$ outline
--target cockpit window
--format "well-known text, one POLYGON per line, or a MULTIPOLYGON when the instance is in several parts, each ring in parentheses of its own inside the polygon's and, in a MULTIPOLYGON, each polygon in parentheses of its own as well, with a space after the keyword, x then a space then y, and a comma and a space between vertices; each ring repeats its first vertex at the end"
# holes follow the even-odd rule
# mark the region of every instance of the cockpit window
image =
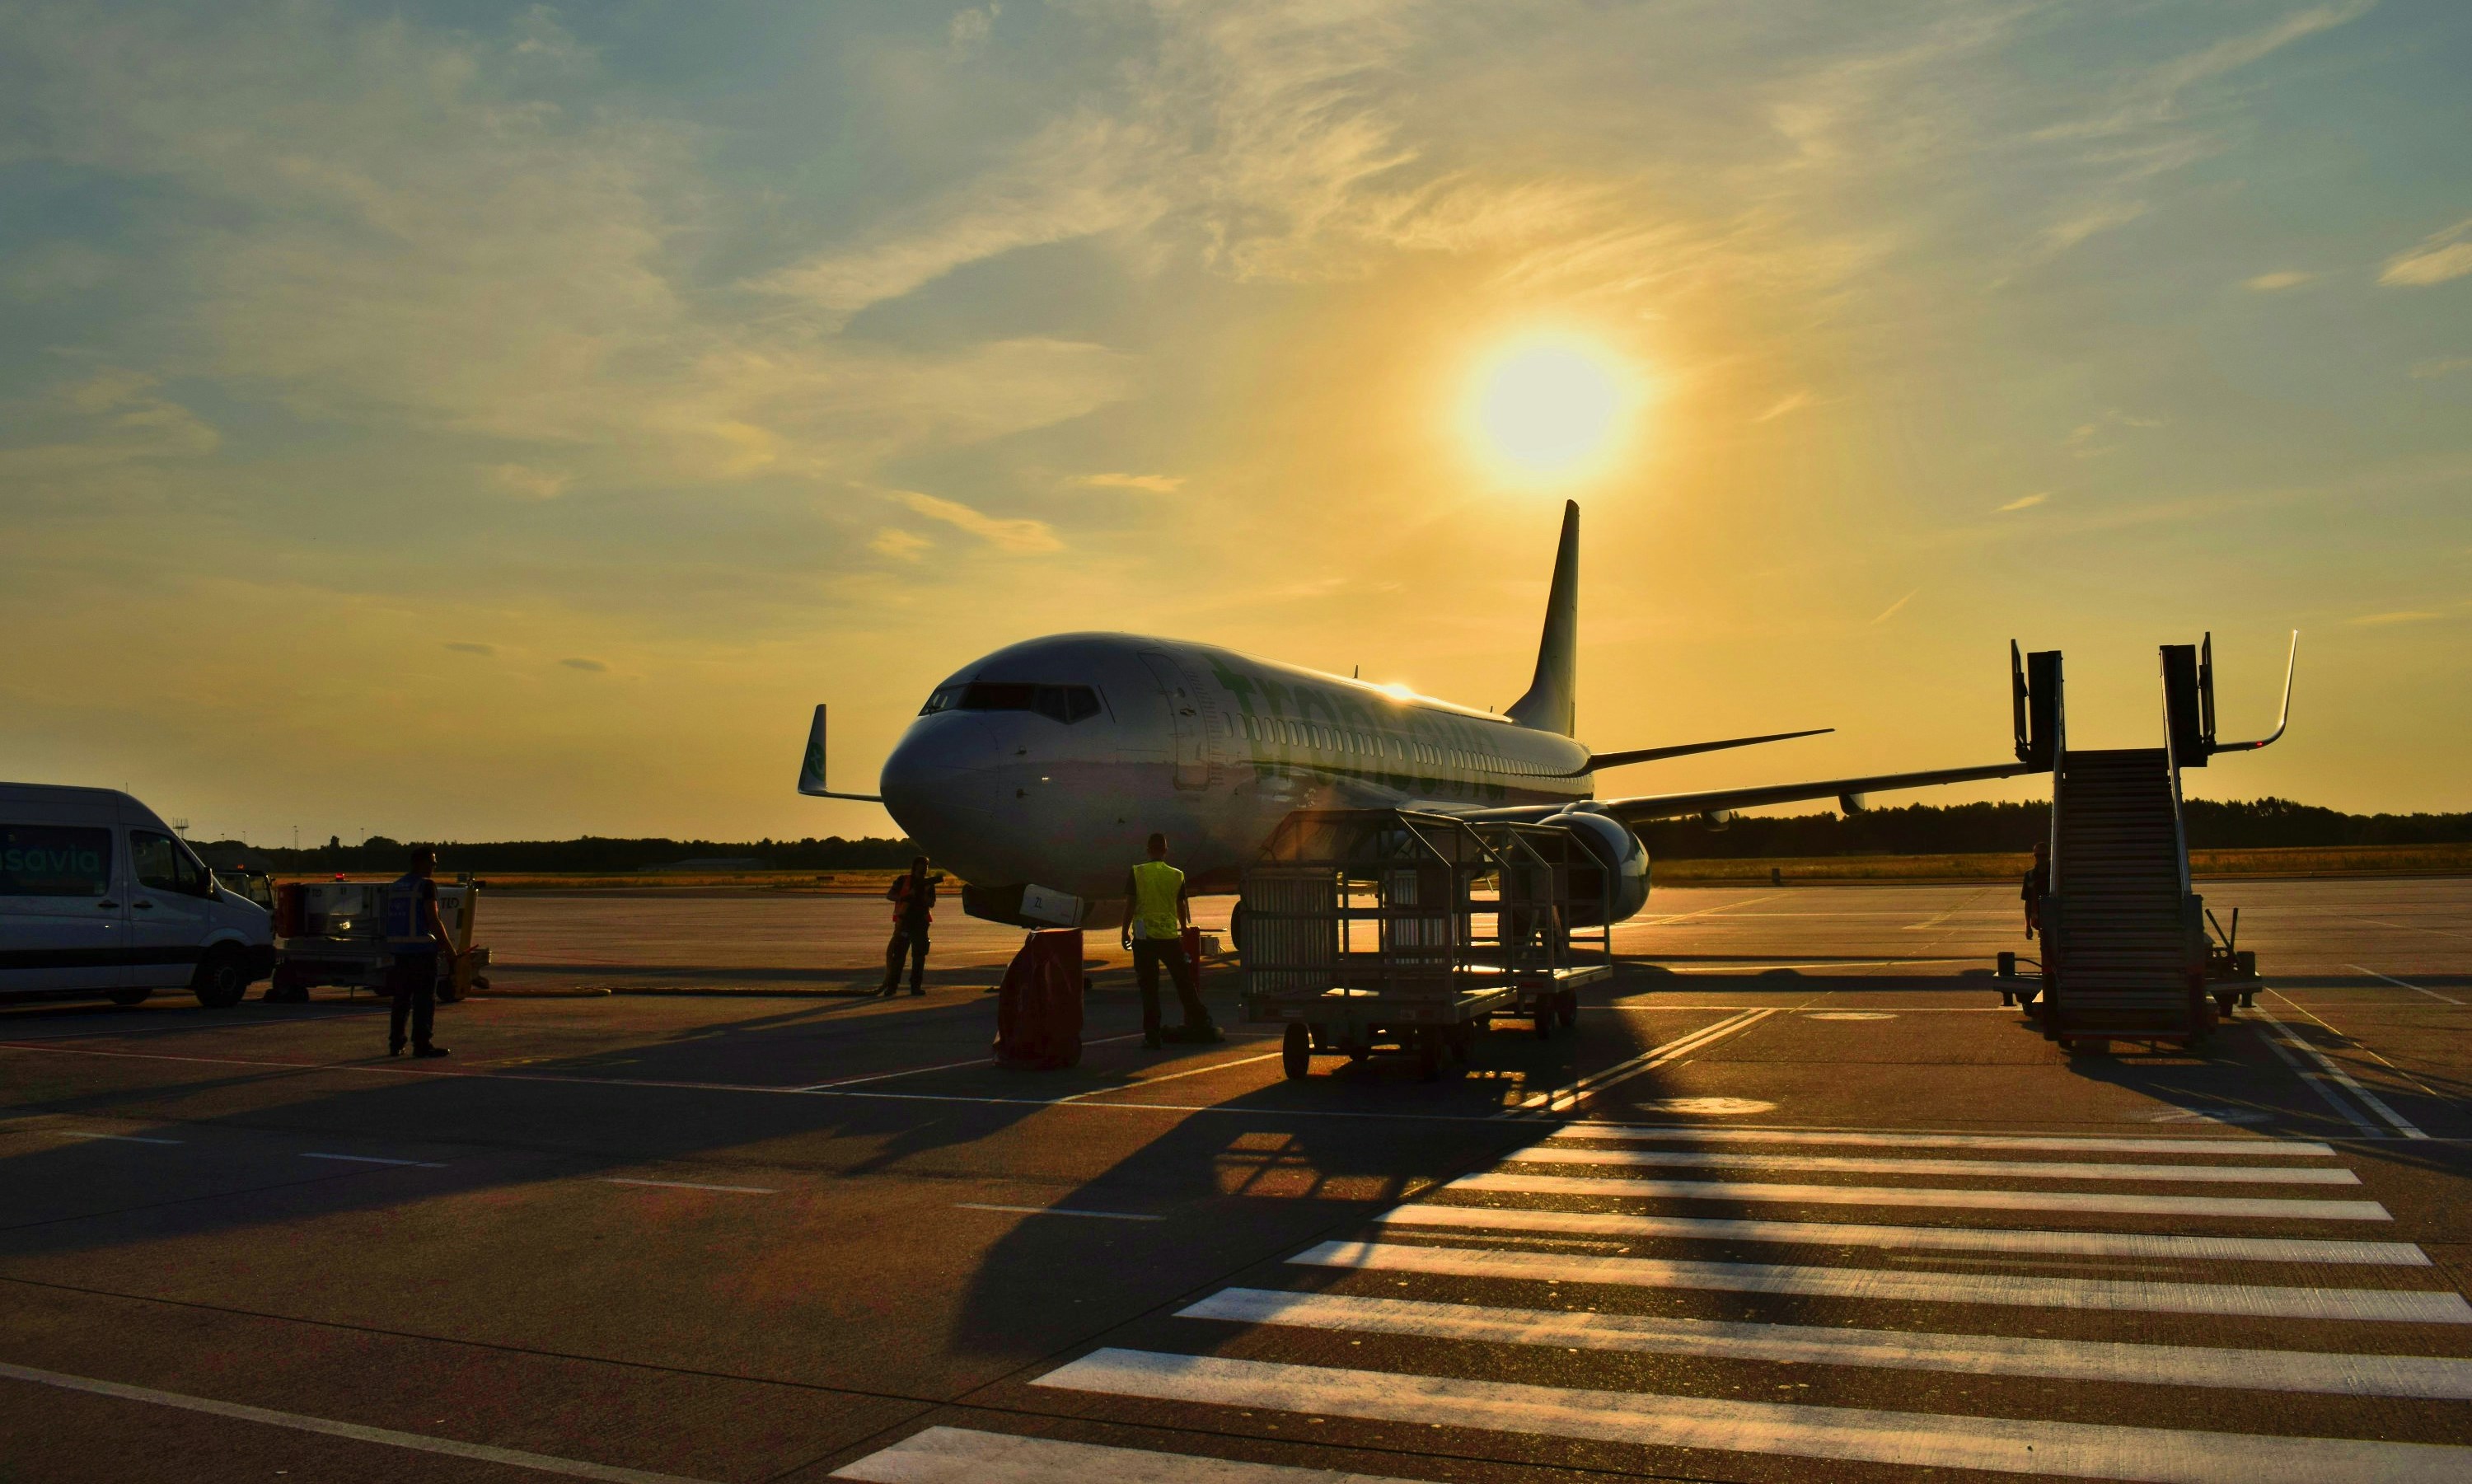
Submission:
POLYGON ((1082 685, 1051 685, 1007 682, 974 682, 939 687, 921 707, 921 716, 947 710, 1031 710, 1069 725, 1098 714, 1102 706, 1094 688, 1082 685))

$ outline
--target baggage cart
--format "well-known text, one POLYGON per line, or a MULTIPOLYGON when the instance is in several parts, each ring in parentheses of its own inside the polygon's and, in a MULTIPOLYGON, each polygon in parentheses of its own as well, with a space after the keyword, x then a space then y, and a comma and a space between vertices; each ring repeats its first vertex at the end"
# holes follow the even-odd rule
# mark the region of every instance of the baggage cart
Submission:
MULTIPOLYGON (((384 895, 391 883, 336 880, 283 883, 277 888, 274 927, 277 938, 277 962, 264 999, 277 1003, 306 1003, 311 988, 331 985, 387 994, 393 954, 382 928, 384 895)), ((438 906, 453 950, 440 955, 438 1000, 450 1004, 487 985, 488 948, 473 946, 474 922, 482 883, 464 874, 452 883, 437 883, 438 906)))
POLYGON ((1609 939, 1594 955, 1571 939, 1574 922, 1604 922, 1604 874, 1574 865, 1584 849, 1560 826, 1485 823, 1414 810, 1299 810, 1287 817, 1243 879, 1245 1013, 1248 1023, 1284 1023, 1283 1065, 1290 1079, 1306 1076, 1314 1055, 1343 1055, 1356 1064, 1382 1050, 1409 1054, 1428 1080, 1473 1058, 1478 1033, 1497 1015, 1530 1017, 1542 1034, 1576 1017, 1578 985, 1610 974, 1609 939))

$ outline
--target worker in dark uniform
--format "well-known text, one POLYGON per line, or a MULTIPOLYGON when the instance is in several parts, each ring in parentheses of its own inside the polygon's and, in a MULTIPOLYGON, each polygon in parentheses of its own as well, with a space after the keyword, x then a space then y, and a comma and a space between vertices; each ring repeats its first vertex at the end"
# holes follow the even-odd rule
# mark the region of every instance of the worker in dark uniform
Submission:
POLYGON ((2034 939, 2038 933, 2040 901, 2050 891, 2049 842, 2038 841, 2033 848, 2032 864, 2025 874, 2021 888, 2025 923, 2025 936, 2030 940, 2034 939))
POLYGON ((892 882, 886 895, 892 903, 892 934, 888 947, 886 975, 879 994, 887 998, 895 995, 905 955, 910 961, 910 993, 923 996, 923 974, 929 948, 930 928, 939 877, 930 874, 927 856, 915 857, 909 872, 892 882))
POLYGON ((1148 858, 1129 869, 1126 889, 1128 911, 1121 942, 1131 952, 1142 1003, 1144 1044, 1154 1049, 1163 1042, 1158 977, 1162 963, 1168 968, 1177 993, 1184 1022, 1172 1038, 1180 1041, 1213 1041, 1224 1040, 1199 996, 1195 967, 1184 950, 1182 933, 1191 921, 1184 873, 1166 862, 1167 843, 1163 833, 1152 833, 1147 842, 1148 858))
POLYGON ((433 1041, 437 981, 441 954, 451 952, 451 942, 440 912, 434 875, 436 852, 424 845, 413 850, 409 871, 387 888, 383 904, 384 926, 392 956, 389 976, 391 998, 389 1055, 401 1055, 407 1043, 407 1018, 414 1056, 424 1058, 443 1057, 450 1053, 433 1041))

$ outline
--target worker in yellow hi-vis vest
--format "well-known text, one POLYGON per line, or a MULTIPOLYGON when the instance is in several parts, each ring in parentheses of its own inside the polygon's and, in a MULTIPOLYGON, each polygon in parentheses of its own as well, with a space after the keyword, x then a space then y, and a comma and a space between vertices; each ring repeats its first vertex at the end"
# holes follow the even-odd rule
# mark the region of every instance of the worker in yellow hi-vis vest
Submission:
POLYGON ((1167 863, 1167 840, 1163 833, 1151 833, 1147 843, 1148 859, 1130 868, 1127 880, 1128 914, 1121 941, 1131 951, 1142 1002, 1144 1044, 1156 1049, 1162 1041, 1158 972, 1163 962, 1174 979, 1184 1020, 1171 1038, 1180 1041, 1215 1041, 1223 1039, 1198 993, 1195 967, 1183 949, 1182 931, 1191 922, 1184 873, 1167 863))

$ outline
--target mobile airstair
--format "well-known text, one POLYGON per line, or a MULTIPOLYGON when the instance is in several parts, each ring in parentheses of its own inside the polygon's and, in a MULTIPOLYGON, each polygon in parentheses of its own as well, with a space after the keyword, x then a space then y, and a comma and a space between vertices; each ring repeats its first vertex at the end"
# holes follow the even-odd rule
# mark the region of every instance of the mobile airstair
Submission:
POLYGON ((2222 744, 2215 740, 2211 636, 2201 646, 2167 645, 2160 650, 2167 745, 2149 749, 2072 750, 2058 700, 2059 657, 2036 655, 2037 710, 2049 716, 2055 755, 2049 881, 2040 904, 2042 993, 2028 1004, 2047 1037, 2073 1050, 2098 1050, 2113 1040, 2194 1045, 2254 989, 2254 956, 2235 954, 2228 940, 2219 952, 2208 935, 2205 904, 2192 887, 2180 782, 2183 769, 2204 766, 2213 753, 2262 748, 2280 737, 2288 718, 2292 672, 2288 664, 2282 719, 2272 734, 2256 742, 2222 744))

